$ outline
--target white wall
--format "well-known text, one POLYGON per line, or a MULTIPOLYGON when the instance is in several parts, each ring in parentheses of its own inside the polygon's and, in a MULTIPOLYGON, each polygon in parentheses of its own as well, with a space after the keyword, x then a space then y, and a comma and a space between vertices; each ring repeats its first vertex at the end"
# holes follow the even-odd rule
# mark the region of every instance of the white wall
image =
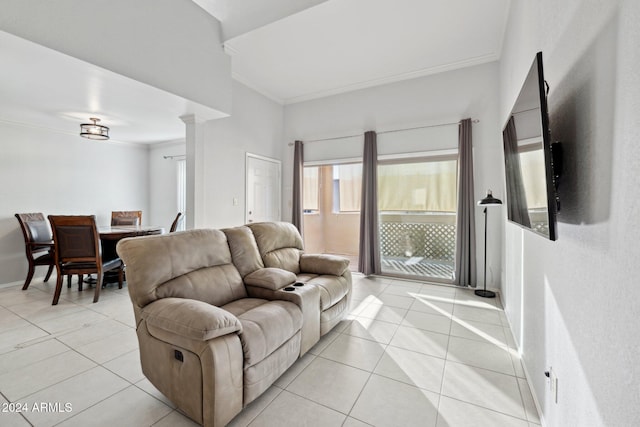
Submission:
POLYGON ((281 160, 283 149, 283 107, 238 82, 233 81, 233 101, 232 116, 225 118, 206 122, 204 130, 204 176, 196 178, 202 180, 204 191, 204 220, 200 226, 206 227, 219 228, 241 225, 245 222, 245 156, 247 152, 281 160), (234 197, 239 202, 233 206, 234 197))
POLYGON ((569 0, 561 2, 550 0, 517 0, 512 3, 500 69, 500 121, 506 119, 536 52, 542 50, 546 78, 551 88, 549 99, 552 138, 564 143, 565 167, 559 190, 562 206, 558 219, 558 241, 551 242, 506 222, 505 229, 505 296, 506 312, 521 349, 528 374, 547 426, 628 426, 640 424, 640 288, 636 279, 640 274, 640 228, 637 223, 640 212, 640 125, 640 49, 640 2, 633 0, 569 0), (559 377, 559 401, 553 403, 543 372, 551 366, 559 377))
POLYGON ((52 2, 44 2, 36 0, 3 0, 0 16, 0 29, 117 73, 183 97, 225 113, 229 112, 231 104, 231 59, 223 52, 220 23, 190 0, 103 0, 95 1, 73 0, 59 0, 52 2))
POLYGON ((159 226, 163 226, 167 232, 178 211, 177 190, 177 168, 176 159, 165 159, 164 156, 185 156, 185 141, 173 141, 165 143, 158 143, 150 145, 149 150, 149 219, 148 224, 159 226))
MULTIPOLYGON (((167 230, 176 214, 176 161, 164 159, 164 155, 185 154, 185 145, 183 141, 148 146, 86 140, 78 136, 0 121, 0 140, 3 144, 0 159, 0 227, 0 284, 24 279, 27 269, 23 238, 14 214, 20 212, 42 212, 46 214, 96 214, 98 225, 110 223, 111 210, 143 210, 143 224, 164 226, 167 230)), ((282 150, 283 107, 238 83, 234 83, 234 108, 232 117, 205 123, 204 183, 206 227, 220 228, 244 224, 245 206, 245 153, 249 152, 281 160, 282 150), (238 205, 232 205, 233 198, 238 198, 238 205)), ((36 274, 45 274, 39 269, 36 274)))
MULTIPOLYGON (((502 198, 504 183, 500 124, 498 118, 498 63, 490 63, 463 69, 376 87, 285 106, 285 141, 289 142, 364 133, 368 130, 380 131, 424 125, 455 122, 468 117, 481 120, 473 125, 475 196, 476 200, 483 198, 488 188, 493 189, 495 197, 502 198)), ((491 237, 488 245, 487 287, 499 287, 501 275, 501 243, 502 239, 499 215, 490 215, 489 222, 491 237)), ((285 219, 291 220, 292 169, 293 147, 285 146, 285 171, 283 191, 283 211, 285 219)), ((482 212, 479 208, 476 212, 476 221, 478 280, 482 280, 484 226, 482 212)), ((435 147, 425 146, 425 151, 435 147)))
MULTIPOLYGON (((0 121, 0 138, 2 149, 0 157, 0 266, 0 284, 21 280, 26 277, 27 265, 24 249, 24 242, 15 213, 42 212, 45 216, 51 214, 69 214, 96 215, 98 225, 109 225, 112 210, 143 210, 143 223, 148 224, 145 214, 149 209, 147 147, 108 141, 94 141, 63 133, 0 121)), ((44 268, 39 267, 35 275, 44 275, 44 268)))

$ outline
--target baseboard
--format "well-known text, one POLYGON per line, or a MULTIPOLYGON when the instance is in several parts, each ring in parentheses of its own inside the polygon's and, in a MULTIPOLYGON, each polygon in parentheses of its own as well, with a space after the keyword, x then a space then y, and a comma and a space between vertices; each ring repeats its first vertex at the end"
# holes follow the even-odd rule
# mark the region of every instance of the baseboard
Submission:
MULTIPOLYGON (((534 404, 538 413, 539 418, 541 427, 547 427, 542 409, 535 391, 531 386, 531 377, 524 361, 521 357, 520 360, 525 376, 529 390, 533 399, 534 404)), ((509 324, 509 332, 511 333, 513 341, 515 342, 518 347, 518 353, 521 354, 521 350, 518 345, 518 342, 513 334, 513 329, 510 321, 508 316, 506 316, 507 320, 509 324)))
MULTIPOLYGON (((0 289, 8 288, 14 286, 18 285, 22 285, 24 284, 24 280, 20 280, 20 281, 11 282, 2 284, 0 284, 0 289)), ((31 281, 36 280, 43 280, 44 278, 44 276, 43 276, 39 278, 35 278, 31 281)))
MULTIPOLYGON (((24 279, 22 279, 17 281, 1 284, 0 285, 0 289, 8 288, 14 286, 20 286, 24 285, 24 279)), ((36 276, 32 278, 31 283, 32 284, 39 282, 44 282, 44 275, 40 276, 36 276)), ((54 285, 55 283, 55 279, 56 275, 54 270, 49 280, 54 279, 54 285)))

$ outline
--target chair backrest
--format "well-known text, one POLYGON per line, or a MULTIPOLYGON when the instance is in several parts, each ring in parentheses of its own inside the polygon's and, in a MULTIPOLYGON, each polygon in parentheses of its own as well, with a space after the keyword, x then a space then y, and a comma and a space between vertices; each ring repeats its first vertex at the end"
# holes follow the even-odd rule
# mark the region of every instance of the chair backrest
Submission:
POLYGON ((142 224, 141 218, 142 216, 142 211, 112 211, 111 224, 112 226, 117 225, 134 225, 138 226, 142 224))
POLYGON ((176 231, 178 227, 184 216, 183 215, 181 212, 178 212, 178 213, 171 225, 169 232, 172 233, 176 231))
POLYGON ((54 248, 56 263, 79 262, 88 262, 100 264, 101 254, 101 247, 94 216, 58 216, 48 215, 53 230, 54 248))
POLYGON ((254 236, 252 230, 246 226, 238 226, 240 227, 228 228, 222 230, 226 235, 233 262, 243 278, 247 275, 257 270, 265 267, 254 236))
POLYGON ((28 244, 47 243, 51 243, 53 238, 51 228, 49 222, 47 221, 42 213, 26 213, 20 214, 16 213, 15 215, 21 227, 25 241, 26 246, 34 246, 28 244))
POLYGON ((233 264, 225 234, 218 230, 208 229, 199 229, 177 233, 122 239, 117 246, 117 252, 127 267, 126 271, 129 294, 134 304, 141 308, 154 301, 163 298, 184 298, 200 300, 218 306, 223 305, 235 300, 246 297, 246 290, 239 272, 233 264))
POLYGON ((297 229, 293 224, 285 222, 264 222, 262 223, 253 223, 247 225, 252 231, 256 241, 259 252, 265 267, 269 267, 280 268, 297 274, 300 272, 299 265, 300 257, 303 252, 303 242, 300 234, 297 229))

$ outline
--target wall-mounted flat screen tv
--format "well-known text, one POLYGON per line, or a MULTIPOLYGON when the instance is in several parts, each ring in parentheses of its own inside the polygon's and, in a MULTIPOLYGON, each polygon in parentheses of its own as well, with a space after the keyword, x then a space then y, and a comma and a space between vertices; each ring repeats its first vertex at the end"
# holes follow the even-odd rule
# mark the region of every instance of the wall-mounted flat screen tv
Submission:
POLYGON ((547 104, 547 88, 543 73, 542 53, 538 52, 535 58, 503 131, 503 141, 505 160, 506 186, 506 202, 509 221, 519 225, 551 240, 557 240, 557 230, 556 216, 559 205, 556 189, 556 173, 554 173, 554 156, 559 164, 560 148, 559 143, 551 145, 547 104))

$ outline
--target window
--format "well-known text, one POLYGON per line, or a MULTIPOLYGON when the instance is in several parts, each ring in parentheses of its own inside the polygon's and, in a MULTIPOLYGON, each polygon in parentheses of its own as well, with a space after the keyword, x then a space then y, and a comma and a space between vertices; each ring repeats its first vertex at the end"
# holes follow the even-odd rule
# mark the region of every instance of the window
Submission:
POLYGON ((303 170, 303 207, 304 213, 317 213, 319 210, 319 187, 320 183, 319 178, 319 172, 320 168, 317 166, 305 166, 303 170))
POLYGON ((360 202, 361 198, 362 172, 362 163, 357 163, 353 164, 347 164, 333 165, 333 213, 360 212, 361 208, 360 202))
MULTIPOLYGON (((182 159, 176 161, 177 169, 177 212, 181 212, 186 215, 186 160, 182 159)), ((177 230, 184 230, 186 221, 183 220, 179 222, 177 230)))
POLYGON ((455 212, 457 201, 457 162, 454 158, 444 160, 434 160, 418 161, 414 163, 391 163, 381 164, 378 168, 378 203, 379 211, 432 212, 455 212))
POLYGON ((304 206, 305 216, 303 220, 305 249, 310 253, 322 253, 346 256, 351 259, 351 269, 356 269, 358 264, 361 181, 362 168, 360 164, 351 163, 337 164, 323 164, 316 163, 304 167, 305 181, 308 185, 304 187, 304 206))

